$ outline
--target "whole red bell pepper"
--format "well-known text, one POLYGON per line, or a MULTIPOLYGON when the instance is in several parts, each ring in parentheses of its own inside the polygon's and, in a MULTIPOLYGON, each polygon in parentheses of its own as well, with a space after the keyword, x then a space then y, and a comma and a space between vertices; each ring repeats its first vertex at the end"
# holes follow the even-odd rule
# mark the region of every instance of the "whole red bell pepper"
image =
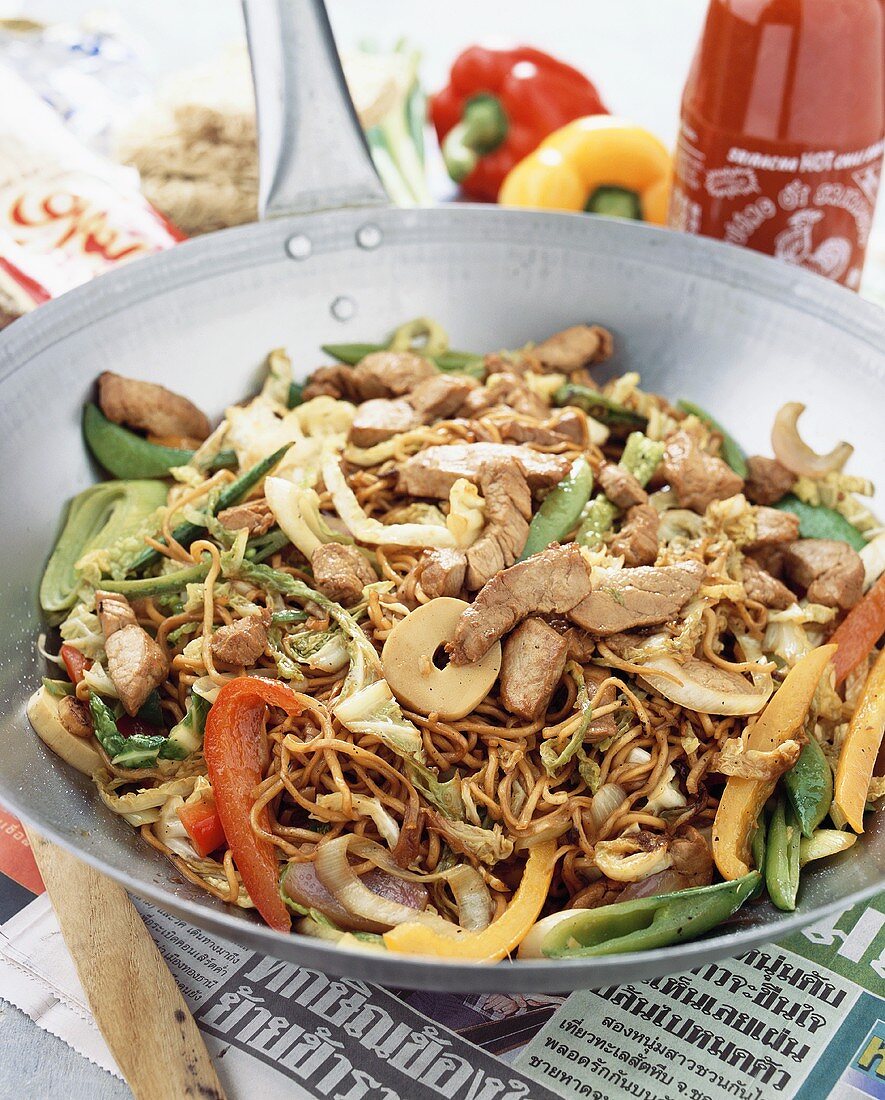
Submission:
MULTIPOLYGON (((267 924, 279 931, 289 931, 291 924, 289 911, 281 899, 279 889, 279 863, 275 845, 255 834, 250 819, 256 788, 264 778, 267 752, 264 737, 265 705, 277 706, 293 716, 301 712, 301 704, 293 691, 281 683, 252 677, 241 677, 224 685, 207 715, 203 749, 219 819, 246 891, 267 924)), ((265 830, 269 829, 268 811, 262 808, 257 819, 265 830)))
POLYGON ((533 151, 550 134, 572 120, 587 115, 608 113, 594 85, 576 69, 530 46, 501 51, 474 46, 461 53, 451 68, 449 85, 431 99, 430 113, 450 176, 468 197, 495 202, 501 183, 512 167, 533 151))

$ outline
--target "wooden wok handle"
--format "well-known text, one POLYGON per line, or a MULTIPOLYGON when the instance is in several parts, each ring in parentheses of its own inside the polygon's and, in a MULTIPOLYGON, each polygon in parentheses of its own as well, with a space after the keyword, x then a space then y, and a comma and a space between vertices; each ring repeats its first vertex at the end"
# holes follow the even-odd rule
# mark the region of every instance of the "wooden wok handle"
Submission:
POLYGON ((26 828, 27 836, 81 982, 99 1028, 137 1100, 224 1100, 225 1096, 200 1033, 178 987, 140 917, 122 888, 89 866, 26 828))

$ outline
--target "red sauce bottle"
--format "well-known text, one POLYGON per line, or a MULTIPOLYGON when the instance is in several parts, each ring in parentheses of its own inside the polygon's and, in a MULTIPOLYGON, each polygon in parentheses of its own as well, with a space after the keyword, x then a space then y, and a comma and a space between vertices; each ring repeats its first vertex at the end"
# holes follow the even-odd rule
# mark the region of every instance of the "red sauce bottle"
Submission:
POLYGON ((859 285, 879 183, 885 128, 885 13, 882 0, 711 0, 705 26, 685 87, 670 213, 670 226, 743 245, 812 270, 854 289, 859 285))

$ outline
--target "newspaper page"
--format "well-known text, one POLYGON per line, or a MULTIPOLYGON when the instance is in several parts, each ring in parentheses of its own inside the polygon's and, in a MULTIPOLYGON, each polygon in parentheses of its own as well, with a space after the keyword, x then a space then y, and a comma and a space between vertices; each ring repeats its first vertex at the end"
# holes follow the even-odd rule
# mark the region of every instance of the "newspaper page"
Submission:
MULTIPOLYGON (((189 1002, 230 1097, 396 1100, 509 1100, 583 1096, 605 1100, 739 1100, 885 1097, 885 894, 774 944, 684 974, 564 996, 489 994, 459 995, 379 988, 348 977, 337 978, 241 949, 142 902, 135 903, 189 1002)), ((24 834, 10 816, 0 817, 0 938, 0 994, 109 1072, 118 1072, 92 1020, 50 907, 27 856, 24 834)))

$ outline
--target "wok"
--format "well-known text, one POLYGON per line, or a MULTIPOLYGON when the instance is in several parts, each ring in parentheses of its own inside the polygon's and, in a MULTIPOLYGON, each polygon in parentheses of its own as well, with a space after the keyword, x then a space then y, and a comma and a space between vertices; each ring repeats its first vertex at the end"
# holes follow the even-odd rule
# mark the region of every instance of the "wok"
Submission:
POLYGON ((858 447, 854 467, 871 475, 882 468, 881 416, 885 403, 885 313, 822 279, 734 247, 638 225, 580 216, 463 206, 415 210, 391 210, 369 161, 343 82, 321 0, 249 0, 245 10, 255 68, 260 127, 263 222, 195 240, 102 277, 19 320, 0 337, 0 448, 3 476, 3 567, 0 579, 0 800, 40 831, 155 904, 240 945, 326 971, 398 986, 461 990, 554 991, 637 980, 728 956, 822 918, 885 887, 885 827, 875 822, 854 849, 820 871, 804 874, 800 907, 794 915, 759 906, 732 928, 675 949, 589 960, 529 962, 489 966, 340 951, 326 942, 275 933, 249 913, 222 905, 184 881, 123 822, 104 809, 90 783, 50 753, 28 727, 24 707, 43 670, 34 643, 41 626, 36 589, 66 501, 94 476, 80 434, 80 413, 97 373, 106 369, 167 384, 217 412, 246 394, 268 349, 286 345, 302 373, 316 366, 320 343, 374 339, 408 317, 432 314, 448 329, 456 346, 483 349, 524 344, 578 320, 600 321, 616 333, 615 370, 638 369, 648 387, 674 397, 685 396, 714 411, 751 450, 767 451, 772 414, 787 399, 807 402, 807 434, 824 445, 845 436, 858 447))

